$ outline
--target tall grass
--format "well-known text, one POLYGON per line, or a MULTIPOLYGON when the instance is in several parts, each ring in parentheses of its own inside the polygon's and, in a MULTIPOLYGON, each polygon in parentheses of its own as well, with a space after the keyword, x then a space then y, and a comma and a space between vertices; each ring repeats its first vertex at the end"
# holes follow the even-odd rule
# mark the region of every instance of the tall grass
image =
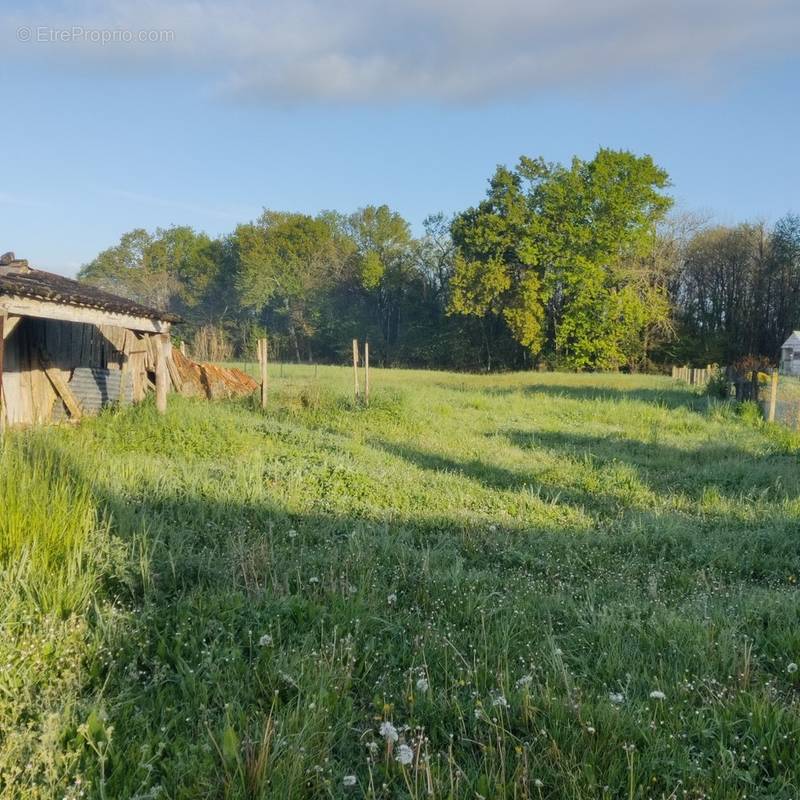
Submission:
POLYGON ((515 798, 794 798, 800 784, 798 690, 800 650, 797 441, 659 378, 621 376, 510 375, 495 377, 375 371, 373 403, 368 410, 351 401, 349 370, 292 368, 273 376, 271 406, 265 413, 246 401, 210 404, 173 398, 166 419, 146 406, 103 415, 78 427, 14 435, 3 454, 0 490, 8 519, 0 523, 3 636, 0 677, 0 793, 11 797, 192 798, 515 798))

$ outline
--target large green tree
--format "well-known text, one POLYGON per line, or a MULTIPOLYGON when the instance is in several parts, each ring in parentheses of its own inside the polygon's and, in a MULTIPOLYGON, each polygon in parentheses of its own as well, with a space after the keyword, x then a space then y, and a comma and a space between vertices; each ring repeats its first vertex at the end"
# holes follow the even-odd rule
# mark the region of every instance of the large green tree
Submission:
POLYGON ((575 158, 568 167, 523 157, 514 171, 498 166, 484 202, 458 216, 452 227, 457 249, 450 310, 458 314, 501 317, 518 343, 536 356, 544 354, 572 368, 614 368, 629 362, 635 356, 629 346, 651 326, 663 324, 666 305, 658 288, 631 276, 631 262, 651 247, 656 223, 665 215, 672 201, 664 192, 668 175, 647 156, 639 157, 629 152, 601 149, 590 162, 575 158))

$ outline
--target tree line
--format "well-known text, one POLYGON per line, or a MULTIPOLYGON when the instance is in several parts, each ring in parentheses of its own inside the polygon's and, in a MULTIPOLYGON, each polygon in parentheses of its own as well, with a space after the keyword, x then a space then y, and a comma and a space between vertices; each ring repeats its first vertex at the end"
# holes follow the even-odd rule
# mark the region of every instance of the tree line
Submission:
POLYGON ((214 238, 185 226, 128 232, 79 271, 80 279, 138 301, 178 313, 185 321, 181 332, 196 358, 217 360, 253 356, 256 338, 267 333, 274 357, 296 361, 345 362, 352 338, 368 339, 375 358, 382 364, 470 370, 546 368, 647 370, 669 363, 732 363, 748 355, 774 360, 786 335, 800 324, 800 217, 789 214, 770 227, 761 222, 717 227, 696 216, 673 212, 667 173, 649 157, 602 148, 591 160, 574 159, 565 166, 523 156, 514 168, 498 167, 481 202, 450 218, 439 212, 425 219, 421 235, 414 236, 408 221, 385 205, 364 207, 348 215, 331 210, 312 215, 265 210, 257 220, 240 224, 229 234, 214 238))

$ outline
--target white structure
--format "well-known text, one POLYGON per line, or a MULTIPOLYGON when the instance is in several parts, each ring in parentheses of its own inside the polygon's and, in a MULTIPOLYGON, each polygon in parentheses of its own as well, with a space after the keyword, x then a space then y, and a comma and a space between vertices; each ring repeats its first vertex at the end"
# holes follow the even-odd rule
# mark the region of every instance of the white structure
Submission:
POLYGON ((784 343, 781 348, 781 353, 780 366, 779 370, 780 374, 800 376, 800 331, 795 330, 784 343))

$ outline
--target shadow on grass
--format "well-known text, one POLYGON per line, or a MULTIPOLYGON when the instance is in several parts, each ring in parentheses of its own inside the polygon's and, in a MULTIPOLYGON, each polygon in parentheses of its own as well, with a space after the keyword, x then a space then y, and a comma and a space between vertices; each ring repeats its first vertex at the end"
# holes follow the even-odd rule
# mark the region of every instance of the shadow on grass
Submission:
POLYGON ((639 387, 630 389, 607 386, 580 386, 565 384, 534 383, 515 388, 489 387, 483 390, 490 395, 512 395, 516 394, 533 395, 541 395, 577 401, 588 402, 600 401, 613 402, 628 401, 645 403, 665 408, 674 409, 683 407, 695 412, 704 409, 707 403, 706 398, 685 389, 675 388, 651 388, 639 387))
POLYGON ((566 383, 539 382, 533 376, 530 383, 507 387, 487 385, 471 382, 438 382, 436 387, 455 392, 482 393, 488 396, 540 395, 577 401, 599 401, 613 402, 628 401, 645 403, 665 408, 686 408, 693 411, 705 410, 707 403, 706 398, 686 388, 681 388, 673 384, 667 385, 662 388, 636 387, 601 385, 584 386, 566 383))
MULTIPOLYGON (((508 648, 507 664, 529 656, 531 637, 540 645, 556 632, 577 628, 592 613, 574 599, 584 590, 599 605, 645 597, 654 565, 660 564, 664 583, 678 593, 695 591, 699 570, 704 582, 771 579, 800 568, 800 557, 786 519, 743 534, 737 520, 716 518, 714 536, 706 536, 686 516, 637 510, 637 524, 605 533, 535 528, 510 519, 493 530, 483 523, 466 523, 456 515, 430 518, 423 509, 400 517, 381 507, 371 514, 292 512, 267 492, 245 500, 154 476, 139 476, 118 486, 64 446, 51 453, 58 473, 80 485, 91 484, 98 504, 112 519, 115 534, 132 547, 128 584, 131 630, 116 632, 114 656, 92 666, 110 724, 126 734, 115 738, 106 763, 105 791, 108 797, 132 797, 143 781, 160 783, 169 797, 252 796, 225 790, 226 776, 210 740, 229 729, 256 740, 263 720, 275 714, 287 734, 270 778, 277 787, 296 763, 291 796, 325 796, 324 786, 306 783, 319 760, 315 749, 289 749, 292 740, 305 747, 312 732, 318 750, 341 765, 355 764, 364 752, 349 720, 374 719, 376 683, 401 699, 421 641, 445 664, 453 637, 465 653, 489 627, 497 647, 508 648), (335 632, 356 632, 353 662, 324 646, 335 632), (430 630, 440 619, 451 624, 440 651, 430 630), (257 647, 258 636, 268 630, 275 635, 275 648, 257 647), (396 591, 406 611, 387 605, 387 593, 396 591), (322 700, 331 710, 330 716, 316 716, 312 706, 322 700), (349 727, 330 728, 339 715, 349 727), (515 607, 518 593, 524 614, 515 607)), ((386 441, 371 445, 425 470, 461 475, 497 491, 518 491, 532 484, 530 476, 476 459, 460 461, 386 441)), ((441 721, 441 707, 415 712, 437 747, 446 747, 458 719, 441 721)), ((584 505, 618 501, 599 493, 552 486, 554 500, 584 505)), ((592 449, 591 436, 550 442, 552 448, 592 449)), ((701 670, 703 653, 699 649, 689 667, 701 670)), ((458 742, 460 760, 471 756, 467 746, 458 742)))
POLYGON ((755 454, 744 449, 726 444, 708 443, 684 448, 659 442, 646 442, 615 435, 601 436, 564 431, 530 431, 512 430, 503 432, 510 443, 523 450, 533 451, 540 449, 559 451, 575 459, 589 459, 600 467, 622 462, 634 468, 642 480, 655 492, 662 495, 679 492, 693 498, 700 497, 709 487, 728 499, 755 496, 778 500, 800 496, 800 472, 797 468, 797 457, 791 454, 755 454))

